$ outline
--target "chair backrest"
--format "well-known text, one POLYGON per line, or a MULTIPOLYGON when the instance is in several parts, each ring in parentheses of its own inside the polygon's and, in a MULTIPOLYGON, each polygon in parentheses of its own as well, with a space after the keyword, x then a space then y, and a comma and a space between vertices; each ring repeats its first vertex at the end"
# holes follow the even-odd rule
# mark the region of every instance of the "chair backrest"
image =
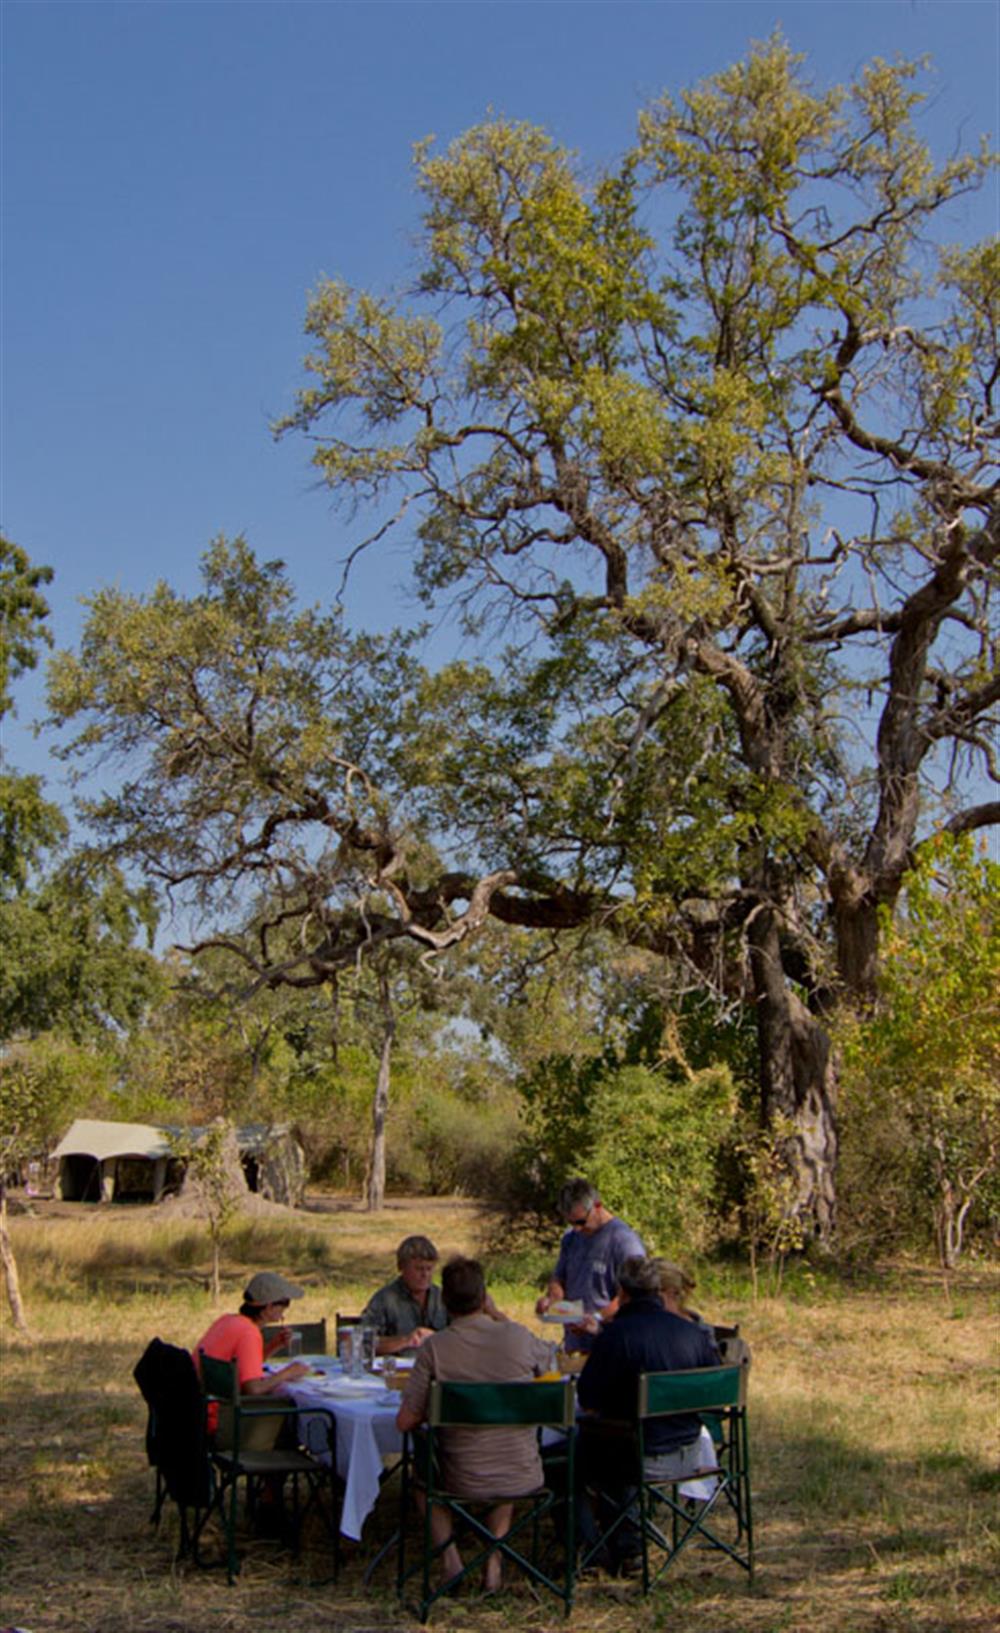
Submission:
MULTIPOLYGON (((325 1354, 327 1349, 327 1324, 325 1318, 312 1322, 287 1322, 281 1325, 301 1335, 301 1352, 308 1355, 315 1354, 325 1354)), ((271 1325, 261 1328, 265 1345, 283 1329, 279 1326, 271 1325)), ((287 1343, 279 1348, 270 1352, 274 1355, 287 1354, 287 1343)))
POLYGON ((742 1408, 746 1402, 746 1369, 740 1365, 678 1371, 640 1374, 638 1389, 638 1415, 640 1419, 706 1411, 722 1411, 733 1407, 742 1408))
POLYGON ((575 1423, 575 1397, 572 1379, 567 1378, 556 1381, 533 1381, 502 1383, 432 1383, 428 1408, 428 1422, 433 1427, 462 1425, 488 1427, 506 1426, 572 1428, 575 1423))
POLYGON ((239 1398, 237 1362, 230 1360, 221 1360, 208 1356, 203 1349, 199 1349, 199 1360, 202 1383, 205 1395, 210 1399, 230 1403, 237 1403, 239 1398))
POLYGON ((723 1365, 727 1366, 740 1364, 750 1366, 751 1356, 749 1345, 740 1335, 739 1324, 734 1325, 716 1325, 713 1329, 716 1345, 723 1365))

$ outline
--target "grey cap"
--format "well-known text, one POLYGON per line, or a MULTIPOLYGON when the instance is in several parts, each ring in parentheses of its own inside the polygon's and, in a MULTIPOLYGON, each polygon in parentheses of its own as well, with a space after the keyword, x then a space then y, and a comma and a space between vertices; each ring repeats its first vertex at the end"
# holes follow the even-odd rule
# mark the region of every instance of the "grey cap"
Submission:
POLYGON ((276 1272, 259 1272, 252 1277, 244 1292, 244 1302, 261 1306, 275 1302, 303 1297, 305 1291, 276 1272))

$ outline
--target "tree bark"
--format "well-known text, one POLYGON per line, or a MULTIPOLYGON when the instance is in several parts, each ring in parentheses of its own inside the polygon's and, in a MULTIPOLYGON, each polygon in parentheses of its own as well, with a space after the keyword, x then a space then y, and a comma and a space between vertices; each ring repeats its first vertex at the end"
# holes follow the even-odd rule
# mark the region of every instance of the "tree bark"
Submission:
POLYGON ((9 1235, 6 1193, 0 1186, 0 1262, 2 1262, 7 1296, 15 1331, 23 1338, 31 1338, 25 1315, 20 1292, 16 1261, 9 1235))
POLYGON ((789 985, 783 969, 777 917, 774 909, 761 905, 752 919, 748 931, 760 1061, 763 1125, 768 1128, 781 1115, 794 1127, 785 1154, 797 1188, 796 1210, 808 1234, 825 1247, 831 1247, 836 1227, 836 1171, 838 1140, 836 1117, 837 1083, 827 1033, 821 1021, 812 1015, 789 985))
POLYGON ((383 1017, 383 1032, 373 1105, 372 1136, 365 1191, 366 1208, 370 1211, 379 1211, 384 1207, 386 1167, 386 1123, 390 1091, 391 1059, 395 1033, 395 1020, 388 977, 380 970, 378 978, 383 1017))

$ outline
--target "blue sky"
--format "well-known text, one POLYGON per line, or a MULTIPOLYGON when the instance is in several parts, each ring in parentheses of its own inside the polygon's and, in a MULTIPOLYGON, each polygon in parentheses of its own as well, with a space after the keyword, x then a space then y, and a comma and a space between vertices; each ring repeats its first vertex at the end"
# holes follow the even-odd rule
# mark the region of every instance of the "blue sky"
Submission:
MULTIPOLYGON (((138 592, 162 576, 193 589, 199 556, 214 534, 244 532, 261 556, 282 556, 307 599, 333 595, 344 554, 358 536, 314 486, 302 441, 273 442, 268 423, 289 407, 300 376, 306 292, 325 274, 385 287, 406 281, 415 216, 409 145, 432 131, 444 142, 493 109, 543 124, 597 167, 631 142, 638 108, 665 87, 675 91, 726 65, 779 24, 823 85, 847 78, 869 57, 929 54, 935 62, 926 130, 940 155, 997 131, 999 9, 993 0, 866 0, 862 3, 536 3, 46 4, 7 0, 2 9, 3 132, 2 527, 57 575, 50 592, 56 641, 71 644, 80 624, 79 597, 107 582, 138 592)), ((401 547, 357 574, 348 595, 353 621, 383 625, 406 615, 406 600, 386 588, 406 578, 401 547)), ((39 685, 25 685, 6 747, 14 764, 59 776, 26 728, 41 706, 39 685)), ((985 232, 998 224, 996 191, 970 205, 969 231, 985 232)))

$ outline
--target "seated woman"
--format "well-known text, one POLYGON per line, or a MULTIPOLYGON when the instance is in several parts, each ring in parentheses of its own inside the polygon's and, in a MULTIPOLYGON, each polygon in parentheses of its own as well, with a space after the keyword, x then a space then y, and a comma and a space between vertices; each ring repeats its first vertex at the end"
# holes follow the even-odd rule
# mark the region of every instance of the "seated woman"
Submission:
POLYGON ((710 1327, 697 1312, 690 1309, 687 1304, 687 1300, 697 1284, 687 1271, 675 1263, 659 1257, 650 1261, 656 1268, 659 1280, 661 1302, 666 1310, 702 1326, 710 1327))
MULTIPOLYGON (((442 1297, 451 1325, 429 1337, 419 1350, 395 1421, 403 1433, 412 1430, 425 1420, 432 1381, 476 1383, 528 1381, 547 1370, 550 1346, 518 1323, 500 1317, 486 1291, 483 1270, 477 1261, 457 1257, 447 1264, 442 1275, 442 1297)), ((442 1433, 442 1477, 448 1490, 461 1498, 489 1498, 501 1491, 510 1498, 531 1493, 544 1483, 535 1430, 528 1428, 451 1428, 442 1433)), ((446 1544, 441 1562, 446 1582, 462 1571, 462 1560, 451 1536, 451 1519, 446 1510, 435 1506, 430 1517, 435 1544, 446 1544)), ((505 1501, 492 1507, 485 1521, 495 1537, 504 1537, 512 1524, 513 1501, 505 1501)), ((500 1558, 495 1554, 487 1558, 483 1586, 493 1592, 501 1582, 500 1558)))
MULTIPOLYGON (((288 1331, 283 1326, 265 1346, 262 1329, 265 1324, 283 1320, 291 1299, 303 1296, 303 1289, 274 1272, 260 1272, 253 1276, 246 1287, 239 1313, 222 1315, 208 1328, 193 1351, 195 1365, 199 1368, 201 1350, 212 1359, 236 1362, 240 1394, 251 1396, 263 1396, 278 1392, 284 1385, 308 1375, 309 1365, 296 1361, 269 1375, 264 1372, 264 1360, 288 1341, 288 1331)), ((283 1422, 279 1415, 262 1416, 256 1423, 247 1425, 242 1437, 244 1449, 267 1449, 273 1445, 283 1422)), ((214 1413, 208 1427, 217 1430, 223 1446, 232 1435, 224 1420, 216 1423, 214 1413)))
POLYGON ((660 1298, 664 1308, 702 1328, 716 1343, 722 1363, 726 1365, 750 1364, 750 1352, 748 1344, 739 1335, 739 1327, 717 1327, 707 1321, 696 1311, 690 1308, 687 1301, 697 1285, 689 1273, 680 1266, 665 1259, 657 1258, 650 1262, 656 1266, 659 1277, 660 1298))

